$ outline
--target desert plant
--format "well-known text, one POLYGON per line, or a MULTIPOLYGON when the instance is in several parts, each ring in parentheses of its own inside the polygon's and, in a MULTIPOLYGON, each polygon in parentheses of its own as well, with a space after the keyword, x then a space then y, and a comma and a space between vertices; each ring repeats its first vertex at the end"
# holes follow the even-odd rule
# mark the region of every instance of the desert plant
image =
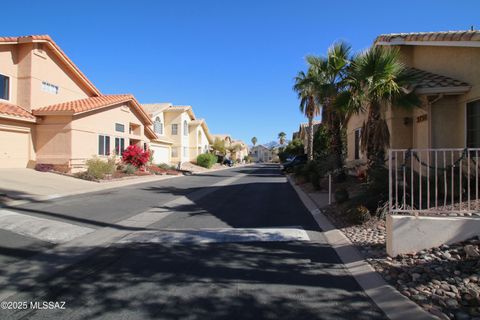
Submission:
POLYGON ((110 174, 112 174, 115 170, 116 166, 115 162, 115 158, 113 157, 110 158, 106 161, 97 157, 92 158, 86 161, 87 169, 86 174, 91 177, 95 179, 101 179, 105 178, 105 175, 110 174))
POLYGON ((210 168, 217 162, 217 158, 215 155, 208 153, 204 153, 206 154, 200 154, 197 158, 197 164, 202 167, 206 168, 210 168))
POLYGON ((36 171, 45 172, 53 171, 54 169, 54 165, 52 164, 37 164, 36 163, 35 168, 36 171))
POLYGON ((125 165, 122 171, 127 174, 134 174, 137 170, 138 169, 134 166, 130 164, 125 165))
POLYGON ((162 169, 169 170, 175 170, 176 168, 175 166, 169 165, 165 163, 160 163, 162 164, 158 164, 157 166, 162 169))
POLYGON ((149 161, 150 155, 150 151, 148 150, 145 151, 140 147, 136 145, 131 145, 126 148, 122 155, 122 159, 124 163, 133 165, 134 166, 138 168, 142 167, 143 166, 149 161))

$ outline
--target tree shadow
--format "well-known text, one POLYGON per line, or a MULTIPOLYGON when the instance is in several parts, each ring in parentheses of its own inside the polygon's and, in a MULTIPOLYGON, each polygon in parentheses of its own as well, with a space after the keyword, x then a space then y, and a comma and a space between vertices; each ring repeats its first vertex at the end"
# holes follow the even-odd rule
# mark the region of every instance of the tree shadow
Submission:
MULTIPOLYGON (((30 319, 44 318, 99 319, 126 317, 146 319, 364 319, 385 319, 383 315, 362 292, 355 280, 345 271, 330 247, 319 244, 306 245, 300 242, 269 243, 265 242, 245 243, 199 244, 184 245, 174 244, 140 244, 116 245, 46 281, 31 279, 32 287, 22 288, 23 292, 7 300, 12 301, 66 301, 67 310, 53 310, 5 312, 5 317, 17 318, 26 316, 30 319)), ((16 283, 9 283, 8 287, 18 288, 16 283)))

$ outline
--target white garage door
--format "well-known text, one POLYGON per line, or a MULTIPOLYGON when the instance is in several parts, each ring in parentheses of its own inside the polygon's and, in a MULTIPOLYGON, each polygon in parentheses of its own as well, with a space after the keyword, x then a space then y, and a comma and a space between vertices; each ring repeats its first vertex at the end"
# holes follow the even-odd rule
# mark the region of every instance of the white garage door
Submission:
POLYGON ((150 147, 153 152, 153 161, 155 164, 159 164, 164 163, 169 164, 170 160, 169 153, 169 148, 164 146, 151 145, 150 147))
POLYGON ((19 132, 3 130, 0 129, 0 168, 26 168, 28 163, 29 157, 29 133, 23 132, 19 132))

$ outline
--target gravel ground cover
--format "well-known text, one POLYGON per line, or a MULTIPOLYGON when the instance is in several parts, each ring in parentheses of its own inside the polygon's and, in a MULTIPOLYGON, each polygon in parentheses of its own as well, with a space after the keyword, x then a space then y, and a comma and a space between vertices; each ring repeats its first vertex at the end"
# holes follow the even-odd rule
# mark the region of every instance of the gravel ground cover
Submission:
MULTIPOLYGON (((463 242, 422 251, 412 254, 399 255, 393 258, 387 256, 385 248, 386 244, 386 229, 384 220, 373 218, 362 224, 353 224, 343 217, 333 205, 321 210, 336 227, 344 233, 382 277, 404 295, 441 319, 469 320, 480 320, 480 239, 474 238, 463 242)), ((308 193, 313 192, 311 186, 301 186, 308 193)))

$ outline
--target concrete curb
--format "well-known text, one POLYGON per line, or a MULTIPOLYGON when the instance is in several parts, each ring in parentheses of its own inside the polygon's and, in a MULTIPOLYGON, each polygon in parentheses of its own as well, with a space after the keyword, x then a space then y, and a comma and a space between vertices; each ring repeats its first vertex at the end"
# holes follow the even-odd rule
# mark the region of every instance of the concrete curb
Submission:
POLYGON ((299 187, 294 182, 289 175, 287 179, 297 193, 304 205, 310 212, 322 230, 328 242, 336 252, 345 266, 347 270, 355 279, 360 286, 372 300, 385 314, 390 320, 432 320, 438 318, 427 312, 411 300, 404 296, 393 287, 387 284, 369 263, 365 261, 359 252, 352 243, 340 230, 336 229, 326 217, 321 212, 321 211, 309 196, 299 187))

